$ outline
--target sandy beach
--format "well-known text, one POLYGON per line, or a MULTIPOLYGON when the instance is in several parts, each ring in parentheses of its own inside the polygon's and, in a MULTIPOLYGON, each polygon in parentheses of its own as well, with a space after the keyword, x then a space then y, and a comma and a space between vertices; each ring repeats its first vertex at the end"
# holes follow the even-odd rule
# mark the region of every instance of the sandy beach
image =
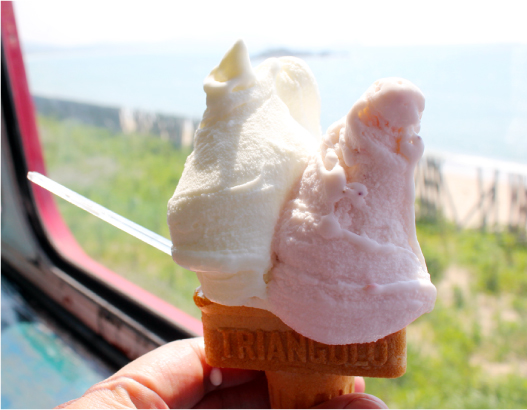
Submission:
POLYGON ((427 153, 419 165, 420 169, 416 173, 416 198, 426 198, 439 205, 445 217, 463 227, 476 228, 484 225, 490 229, 507 227, 512 225, 518 227, 522 230, 526 231, 527 197, 527 165, 509 162, 490 160, 485 158, 437 153, 427 153), (436 183, 440 177, 442 181, 439 185, 439 193, 435 192, 436 183), (428 181, 426 188, 422 178, 425 174, 428 181), (435 168, 439 164, 439 170, 435 168))

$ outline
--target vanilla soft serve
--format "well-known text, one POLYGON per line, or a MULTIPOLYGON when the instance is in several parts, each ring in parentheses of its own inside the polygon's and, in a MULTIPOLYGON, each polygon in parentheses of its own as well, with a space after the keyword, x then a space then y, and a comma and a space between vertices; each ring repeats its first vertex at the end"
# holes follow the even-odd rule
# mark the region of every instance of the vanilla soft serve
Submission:
POLYGON ((180 265, 197 272, 204 292, 212 300, 225 305, 248 304, 252 298, 266 299, 265 276, 272 266, 271 255, 271 242, 280 211, 292 188, 302 175, 310 155, 320 140, 320 105, 317 85, 311 72, 303 61, 295 58, 268 59, 253 70, 244 42, 238 41, 205 80, 204 89, 207 94, 207 108, 194 140, 194 150, 187 160, 182 177, 168 207, 168 219, 173 245, 173 258, 180 265))

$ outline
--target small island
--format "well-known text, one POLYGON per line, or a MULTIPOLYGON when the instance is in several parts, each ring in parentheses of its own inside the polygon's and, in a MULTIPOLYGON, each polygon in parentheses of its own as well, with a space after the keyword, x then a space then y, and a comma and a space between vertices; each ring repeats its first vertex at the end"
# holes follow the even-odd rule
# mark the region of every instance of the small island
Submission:
POLYGON ((252 56, 252 59, 264 59, 274 57, 292 56, 301 58, 316 57, 327 57, 336 54, 335 52, 328 50, 317 51, 301 50, 296 50, 290 49, 283 47, 273 48, 261 52, 257 54, 252 56))

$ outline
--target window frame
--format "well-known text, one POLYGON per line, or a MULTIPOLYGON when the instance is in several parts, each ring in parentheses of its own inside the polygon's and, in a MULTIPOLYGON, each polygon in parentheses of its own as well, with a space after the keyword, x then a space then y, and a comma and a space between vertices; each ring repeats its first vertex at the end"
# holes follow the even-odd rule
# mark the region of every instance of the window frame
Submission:
POLYGON ((2 271, 34 288, 77 319, 98 336, 125 354, 128 359, 133 359, 162 344, 172 340, 203 335, 201 321, 125 279, 88 256, 77 243, 61 216, 52 194, 28 181, 26 172, 35 171, 47 175, 37 128, 34 105, 29 89, 19 42, 12 2, 1 2, 2 58, 2 149, 8 156, 7 168, 14 192, 9 192, 10 198, 19 204, 17 211, 22 219, 37 250, 36 260, 24 255, 2 238, 2 271))

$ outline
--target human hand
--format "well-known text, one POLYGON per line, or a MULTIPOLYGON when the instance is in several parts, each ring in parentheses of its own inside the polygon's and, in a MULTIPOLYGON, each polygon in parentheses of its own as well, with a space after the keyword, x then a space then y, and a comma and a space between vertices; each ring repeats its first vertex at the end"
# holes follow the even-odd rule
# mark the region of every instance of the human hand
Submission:
MULTIPOLYGON (((203 338, 195 338, 170 343, 148 353, 125 366, 111 377, 93 386, 80 398, 72 400, 57 407, 58 409, 71 408, 154 408, 158 409, 173 408, 269 408, 269 401, 267 383, 264 372, 236 369, 214 369, 206 363, 205 358, 203 338)), ((357 393, 340 396, 318 406, 316 408, 387 408, 382 401, 370 395, 364 394, 364 379, 357 376, 355 389, 357 393)))

